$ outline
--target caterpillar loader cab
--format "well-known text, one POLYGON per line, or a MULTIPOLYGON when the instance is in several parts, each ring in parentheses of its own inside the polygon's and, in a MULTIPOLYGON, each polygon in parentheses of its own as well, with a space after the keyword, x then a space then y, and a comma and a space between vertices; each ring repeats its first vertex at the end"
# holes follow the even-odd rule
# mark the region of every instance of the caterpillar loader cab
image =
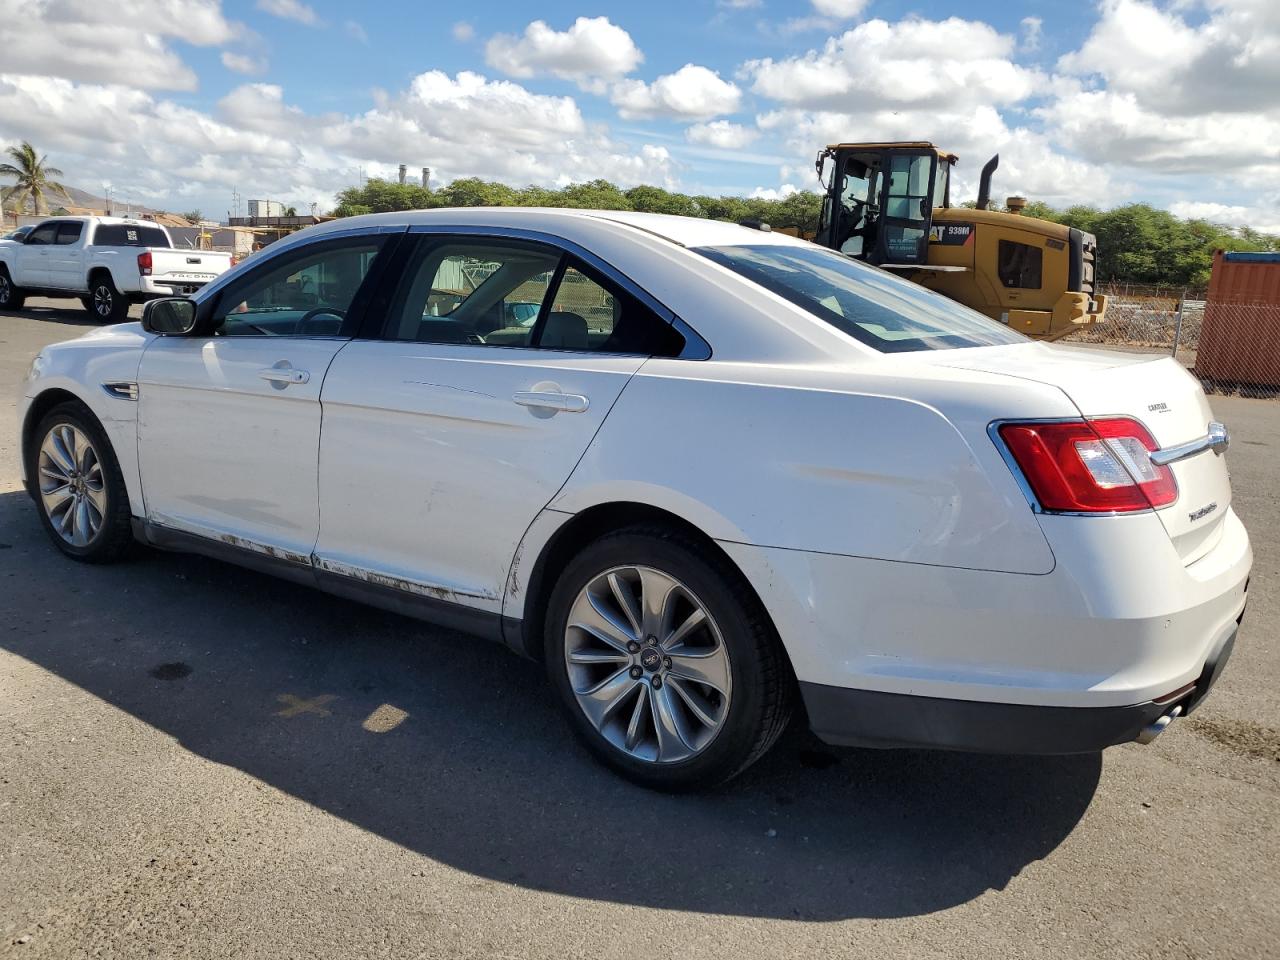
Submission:
POLYGON ((990 182, 999 160, 994 156, 983 168, 976 208, 951 207, 950 173, 959 158, 926 142, 833 144, 819 152, 816 165, 826 192, 815 242, 857 259, 891 270, 1036 338, 1055 339, 1105 318, 1106 297, 1095 295, 1096 238, 1073 228, 1019 214, 1026 200, 1010 197, 1007 212, 989 210, 990 182))

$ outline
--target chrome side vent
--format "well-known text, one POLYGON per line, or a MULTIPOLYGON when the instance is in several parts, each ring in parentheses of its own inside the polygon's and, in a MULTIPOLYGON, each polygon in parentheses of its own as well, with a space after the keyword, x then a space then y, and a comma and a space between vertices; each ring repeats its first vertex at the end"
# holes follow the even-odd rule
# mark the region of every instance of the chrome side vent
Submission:
POLYGON ((138 387, 136 382, 126 381, 116 381, 101 384, 104 390, 108 395, 118 399, 133 401, 137 401, 138 397, 138 387))

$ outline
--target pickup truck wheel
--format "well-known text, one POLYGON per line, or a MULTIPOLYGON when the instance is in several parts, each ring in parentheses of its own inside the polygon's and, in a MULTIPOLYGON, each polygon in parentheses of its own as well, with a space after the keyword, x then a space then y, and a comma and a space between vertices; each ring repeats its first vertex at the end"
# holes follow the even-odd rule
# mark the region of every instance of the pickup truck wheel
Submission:
POLYGON ((25 302, 25 296, 20 289, 13 284, 7 270, 4 266, 0 266, 0 310, 21 310, 25 302))
POLYGON ((87 563, 108 563, 123 557, 133 545, 130 506, 121 471, 106 434, 93 416, 79 403, 64 403, 52 409, 38 424, 28 456, 27 471, 33 481, 41 522, 51 540, 68 557, 87 563))
POLYGON ((128 302, 116 289, 109 275, 99 274, 93 277, 90 284, 90 295, 84 302, 87 308, 101 323, 121 323, 127 318, 128 302))

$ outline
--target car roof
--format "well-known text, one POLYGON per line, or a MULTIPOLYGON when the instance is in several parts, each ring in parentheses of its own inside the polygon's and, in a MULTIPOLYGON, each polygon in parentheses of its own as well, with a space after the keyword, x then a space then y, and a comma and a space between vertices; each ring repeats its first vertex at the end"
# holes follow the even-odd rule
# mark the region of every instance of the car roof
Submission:
POLYGON ((751 228, 728 222, 694 217, 627 211, 540 207, 460 207, 386 213, 338 219, 306 230, 306 236, 315 237, 322 233, 374 225, 497 226, 525 229, 559 235, 574 232, 574 227, 603 221, 638 230, 685 247, 776 244, 793 244, 803 242, 782 234, 751 228))

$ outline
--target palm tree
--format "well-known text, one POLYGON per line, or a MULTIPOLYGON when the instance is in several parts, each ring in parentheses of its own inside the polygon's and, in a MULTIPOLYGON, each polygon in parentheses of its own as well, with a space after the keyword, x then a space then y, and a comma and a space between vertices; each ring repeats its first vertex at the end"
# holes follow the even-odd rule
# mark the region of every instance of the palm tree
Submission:
POLYGON ((47 156, 38 156, 35 149, 29 141, 23 141, 20 146, 8 148, 5 152, 15 163, 0 163, 0 177, 11 177, 16 179, 16 183, 0 190, 0 205, 13 198, 15 211, 23 209, 28 199, 32 200, 37 216, 45 212, 45 198, 47 193, 57 193, 70 200, 66 188, 60 183, 49 178, 63 175, 60 169, 46 165, 47 156))

